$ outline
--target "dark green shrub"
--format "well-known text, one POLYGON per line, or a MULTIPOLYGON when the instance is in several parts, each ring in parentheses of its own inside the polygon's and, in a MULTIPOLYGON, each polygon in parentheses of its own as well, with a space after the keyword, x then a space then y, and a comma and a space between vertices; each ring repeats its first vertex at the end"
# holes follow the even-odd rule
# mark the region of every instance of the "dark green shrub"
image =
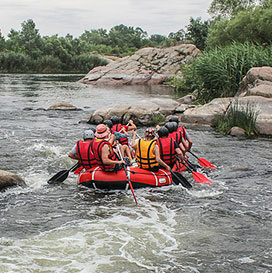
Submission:
POLYGON ((104 59, 103 59, 96 55, 88 54, 80 54, 82 55, 74 56, 73 55, 72 60, 71 65, 72 63, 71 71, 76 71, 82 73, 87 73, 92 69, 97 66, 107 65, 105 64, 109 63, 104 59))
POLYGON ((249 103, 245 105, 239 104, 239 100, 231 104, 228 110, 225 114, 217 116, 217 117, 213 125, 217 130, 224 134, 228 134, 230 130, 232 127, 237 126, 244 129, 246 133, 247 136, 257 135, 256 122, 256 121, 258 114, 255 110, 253 105, 249 103))

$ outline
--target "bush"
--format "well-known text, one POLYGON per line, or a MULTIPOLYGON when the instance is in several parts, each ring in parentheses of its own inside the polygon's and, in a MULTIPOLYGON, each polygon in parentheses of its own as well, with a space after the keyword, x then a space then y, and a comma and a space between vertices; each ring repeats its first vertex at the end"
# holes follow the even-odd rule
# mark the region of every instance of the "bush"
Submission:
POLYGON ((159 113, 155 114, 153 114, 152 118, 152 122, 153 126, 157 125, 165 121, 165 116, 159 113))
POLYGON ((227 97, 234 96, 238 90, 239 84, 250 68, 258 66, 272 66, 272 61, 271 56, 272 50, 272 46, 266 47, 249 43, 242 44, 233 42, 229 47, 217 48, 203 53, 203 55, 196 58, 192 61, 191 65, 185 65, 182 69, 184 76, 181 82, 180 80, 177 86, 174 86, 179 93, 187 93, 192 92, 197 89, 198 91, 198 100, 202 103, 206 103, 217 97, 227 97))
POLYGON ((221 115, 217 116, 217 117, 213 125, 217 130, 224 134, 228 134, 229 133, 231 128, 235 126, 237 126, 244 129, 246 133, 247 136, 257 135, 256 122, 256 121, 258 114, 254 109, 253 105, 249 103, 245 105, 241 105, 237 100, 236 102, 232 103, 229 108, 226 114, 221 115))
POLYGON ((80 54, 82 55, 74 56, 72 58, 72 63, 71 61, 72 66, 69 70, 72 72, 88 73, 90 70, 97 66, 107 65, 105 64, 109 63, 104 59, 103 59, 96 55, 88 54, 80 54))

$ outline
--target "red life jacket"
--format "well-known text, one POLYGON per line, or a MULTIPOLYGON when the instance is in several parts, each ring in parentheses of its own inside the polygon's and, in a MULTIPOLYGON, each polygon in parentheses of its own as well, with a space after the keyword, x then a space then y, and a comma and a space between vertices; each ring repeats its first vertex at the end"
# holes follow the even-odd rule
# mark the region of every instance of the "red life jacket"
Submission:
POLYGON ((86 168, 84 169, 89 169, 95 166, 97 166, 97 162, 91 149, 91 147, 93 140, 89 142, 84 142, 81 140, 76 143, 76 149, 79 160, 78 160, 82 167, 86 168))
POLYGON ((175 146, 174 142, 175 142, 173 138, 169 137, 167 138, 158 138, 157 141, 157 145, 159 146, 160 154, 161 159, 168 165, 172 166, 175 162, 176 161, 176 157, 175 157, 177 154, 175 150, 175 146))
POLYGON ((168 135, 171 137, 175 140, 178 145, 181 141, 182 137, 182 135, 180 131, 175 131, 170 134, 168 135))
MULTIPOLYGON (((125 128, 122 124, 118 123, 120 124, 114 124, 112 127, 111 132, 114 133, 115 131, 120 132, 120 130, 124 127, 126 130, 126 126, 125 128)), ((124 145, 128 145, 128 137, 124 137, 126 138, 122 138, 118 140, 120 144, 124 145)))
POLYGON ((100 166, 102 170, 106 170, 111 169, 115 167, 115 164, 113 164, 107 165, 103 163, 102 158, 102 153, 101 151, 103 146, 105 145, 109 145, 110 149, 110 154, 108 157, 109 159, 114 160, 114 161, 119 160, 115 153, 114 153, 112 145, 107 141, 105 140, 98 141, 94 140, 92 144, 92 149, 93 153, 98 165, 100 166))
POLYGON ((181 133, 181 137, 185 140, 187 140, 186 131, 184 127, 183 126, 179 126, 177 130, 177 132, 180 132, 181 133))

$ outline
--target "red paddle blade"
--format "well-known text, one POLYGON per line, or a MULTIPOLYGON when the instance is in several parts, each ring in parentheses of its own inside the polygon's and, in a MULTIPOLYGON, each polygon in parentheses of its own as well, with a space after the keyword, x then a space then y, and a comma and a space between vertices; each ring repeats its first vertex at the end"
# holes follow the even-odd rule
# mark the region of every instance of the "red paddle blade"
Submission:
POLYGON ((202 174, 198 172, 194 172, 194 171, 192 172, 194 180, 198 183, 201 183, 210 185, 212 184, 212 180, 211 182, 207 177, 202 174))
POLYGON ((215 168, 217 167, 211 163, 207 160, 203 158, 198 158, 199 165, 200 164, 202 167, 215 168))

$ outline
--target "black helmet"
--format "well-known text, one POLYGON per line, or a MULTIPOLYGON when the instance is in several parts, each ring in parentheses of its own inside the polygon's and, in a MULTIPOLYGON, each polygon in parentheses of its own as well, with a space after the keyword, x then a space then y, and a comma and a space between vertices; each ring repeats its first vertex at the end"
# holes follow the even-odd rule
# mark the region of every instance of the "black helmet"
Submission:
POLYGON ((120 122, 120 118, 116 116, 113 116, 109 119, 111 120, 113 125, 115 124, 119 124, 120 122))
POLYGON ((179 118, 176 116, 172 116, 169 120, 169 122, 176 122, 178 125, 179 121, 179 118))
POLYGON ((92 127, 89 129, 93 131, 94 134, 96 132, 96 128, 92 127))
POLYGON ((176 122, 171 122, 175 132, 176 130, 177 132, 178 127, 178 123, 176 122))
POLYGON ((113 125, 113 122, 110 120, 104 120, 103 124, 107 125, 109 129, 111 129, 113 125))
POLYGON ((160 127, 160 128, 157 132, 160 138, 161 137, 168 137, 169 133, 168 129, 164 126, 162 127, 160 127))
POLYGON ((165 125, 166 129, 167 128, 169 132, 170 133, 174 132, 175 129, 174 126, 173 122, 167 122, 165 125))

